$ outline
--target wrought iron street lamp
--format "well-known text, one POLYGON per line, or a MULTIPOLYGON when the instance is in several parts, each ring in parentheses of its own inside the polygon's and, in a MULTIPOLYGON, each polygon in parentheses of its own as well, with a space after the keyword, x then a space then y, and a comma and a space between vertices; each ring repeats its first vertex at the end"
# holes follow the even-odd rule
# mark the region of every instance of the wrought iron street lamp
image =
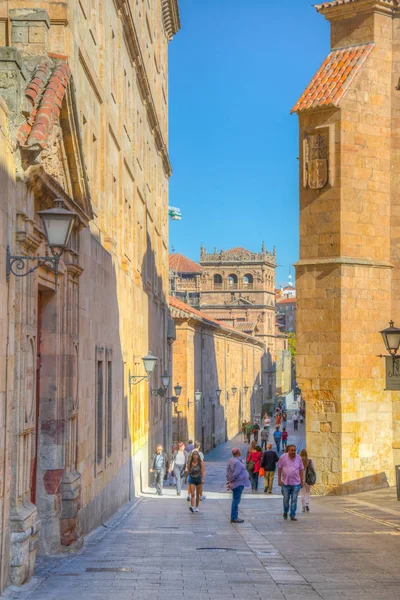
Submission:
POLYGON ((249 386, 245 385, 244 388, 244 393, 247 394, 249 390, 249 386))
POLYGON ((218 387, 215 391, 215 396, 209 396, 209 401, 212 402, 216 400, 219 400, 222 392, 222 390, 218 387))
POLYGON ((55 200, 55 207, 50 209, 39 211, 37 213, 41 218, 43 223, 47 246, 50 250, 52 255, 48 256, 12 255, 9 247, 7 247, 6 266, 6 274, 8 281, 10 274, 20 277, 26 276, 34 271, 41 266, 48 264, 52 266, 54 270, 56 287, 57 287, 58 268, 60 259, 65 249, 68 245, 69 240, 77 214, 67 209, 63 208, 63 201, 59 198, 55 200), (29 262, 36 262, 36 265, 29 268, 29 262))
POLYGON ((192 401, 188 400, 188 407, 189 409, 190 405, 194 405, 197 406, 200 402, 202 396, 202 392, 198 390, 196 390, 196 392, 194 394, 194 401, 192 401))
POLYGON ((178 382, 174 387, 175 395, 178 399, 180 396, 182 391, 182 387, 178 382))
POLYGON ((394 326, 394 322, 390 320, 389 327, 385 329, 380 332, 381 334, 387 350, 392 357, 396 356, 400 346, 400 329, 394 326))
POLYGON ((236 386, 232 386, 231 391, 231 393, 230 394, 228 390, 226 393, 226 398, 228 401, 231 395, 235 395, 237 392, 237 388, 236 386))
POLYGON ((156 362, 159 361, 157 357, 153 356, 150 351, 147 356, 142 357, 144 368, 146 372, 146 375, 131 375, 129 370, 129 389, 131 392, 131 386, 139 383, 144 380, 148 381, 154 370, 156 362))
POLYGON ((258 383, 255 383, 253 386, 253 391, 256 392, 258 391, 259 387, 258 383))
POLYGON ((158 396, 156 395, 163 397, 165 396, 169 387, 170 379, 171 381, 171 376, 165 371, 163 375, 161 377, 161 382, 162 386, 157 389, 151 389, 151 395, 154 396, 158 396))

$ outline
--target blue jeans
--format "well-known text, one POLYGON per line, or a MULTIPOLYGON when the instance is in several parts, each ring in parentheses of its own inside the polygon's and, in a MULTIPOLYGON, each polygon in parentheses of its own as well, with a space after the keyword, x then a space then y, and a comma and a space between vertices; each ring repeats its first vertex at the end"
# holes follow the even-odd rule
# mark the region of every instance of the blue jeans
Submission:
POLYGON ((283 507, 285 515, 289 512, 289 502, 290 504, 290 517, 295 517, 297 508, 297 502, 298 496, 301 486, 299 485, 283 485, 282 483, 281 489, 283 497, 283 507))
POLYGON ((280 452, 281 440, 282 439, 275 439, 275 441, 277 452, 280 452))
POLYGON ((231 516, 231 520, 237 519, 238 517, 238 508, 241 498, 241 497, 244 487, 245 486, 241 485, 232 489, 233 499, 232 497, 231 516))

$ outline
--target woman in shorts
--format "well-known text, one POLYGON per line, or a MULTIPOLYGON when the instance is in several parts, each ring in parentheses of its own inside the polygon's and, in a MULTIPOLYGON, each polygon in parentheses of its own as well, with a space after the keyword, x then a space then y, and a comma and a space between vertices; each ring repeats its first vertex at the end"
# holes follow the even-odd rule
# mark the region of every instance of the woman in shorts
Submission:
POLYGON ((204 461, 201 460, 198 450, 194 449, 191 454, 186 469, 186 476, 189 477, 189 492, 191 500, 191 504, 189 508, 191 512, 199 512, 199 504, 202 493, 202 488, 205 476, 205 472, 204 461))

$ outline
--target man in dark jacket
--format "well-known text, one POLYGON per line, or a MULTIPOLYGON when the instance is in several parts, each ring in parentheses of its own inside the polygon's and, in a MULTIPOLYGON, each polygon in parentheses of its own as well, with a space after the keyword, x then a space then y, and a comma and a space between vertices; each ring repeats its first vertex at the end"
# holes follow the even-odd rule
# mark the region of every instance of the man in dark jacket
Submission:
POLYGON ((152 465, 150 469, 150 473, 154 473, 154 481, 156 488, 156 494, 162 496, 164 476, 167 470, 168 466, 168 462, 166 454, 163 450, 163 445, 157 445, 155 453, 152 458, 152 465))
POLYGON ((264 493, 272 494, 272 490, 275 472, 276 464, 278 462, 279 458, 275 451, 272 450, 272 444, 268 443, 266 448, 267 448, 263 455, 261 462, 261 468, 264 468, 264 493))

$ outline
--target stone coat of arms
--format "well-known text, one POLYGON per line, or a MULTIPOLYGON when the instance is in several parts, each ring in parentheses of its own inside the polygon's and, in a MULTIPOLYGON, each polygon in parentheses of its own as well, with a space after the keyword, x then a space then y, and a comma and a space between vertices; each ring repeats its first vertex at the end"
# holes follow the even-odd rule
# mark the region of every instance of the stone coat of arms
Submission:
POLYGON ((303 146, 304 159, 303 170, 303 185, 305 188, 320 189, 327 185, 329 178, 329 167, 328 163, 329 149, 329 144, 328 131, 309 134, 304 135, 303 146))

